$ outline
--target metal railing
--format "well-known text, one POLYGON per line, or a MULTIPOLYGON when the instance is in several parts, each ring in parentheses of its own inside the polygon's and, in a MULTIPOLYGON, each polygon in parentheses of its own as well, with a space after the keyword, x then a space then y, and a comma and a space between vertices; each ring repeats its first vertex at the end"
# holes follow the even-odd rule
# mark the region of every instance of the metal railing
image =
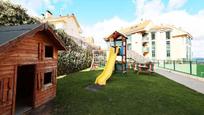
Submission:
POLYGON ((192 61, 182 61, 178 60, 180 61, 176 60, 159 60, 156 65, 159 67, 167 69, 172 70, 179 72, 180 72, 192 75, 200 77, 204 77, 204 62, 192 61))

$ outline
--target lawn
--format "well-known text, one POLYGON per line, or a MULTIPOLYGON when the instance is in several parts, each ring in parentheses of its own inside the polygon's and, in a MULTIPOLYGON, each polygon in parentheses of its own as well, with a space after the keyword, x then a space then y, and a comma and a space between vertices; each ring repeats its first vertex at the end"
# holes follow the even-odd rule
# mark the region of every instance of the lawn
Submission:
POLYGON ((108 81, 107 85, 100 90, 96 92, 92 92, 85 89, 88 85, 93 84, 95 79, 102 71, 85 71, 71 74, 64 78, 58 80, 57 96, 54 101, 55 108, 54 110, 54 114, 81 115, 199 115, 204 114, 204 95, 198 93, 181 85, 176 83, 161 76, 156 74, 151 75, 145 74, 137 76, 134 72, 129 72, 123 75, 117 73, 112 75, 111 80, 108 81))

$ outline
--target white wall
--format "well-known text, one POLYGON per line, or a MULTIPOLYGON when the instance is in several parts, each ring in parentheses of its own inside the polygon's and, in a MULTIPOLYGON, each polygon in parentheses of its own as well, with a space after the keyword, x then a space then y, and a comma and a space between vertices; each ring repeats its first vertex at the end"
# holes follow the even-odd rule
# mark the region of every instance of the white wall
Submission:
POLYGON ((65 29, 66 32, 70 35, 78 38, 82 38, 81 34, 77 25, 75 22, 76 21, 72 18, 68 18, 66 22, 65 29))
MULTIPOLYGON (((164 31, 157 31, 155 34, 155 50, 156 48, 155 54, 155 58, 152 58, 152 42, 151 33, 150 31, 147 37, 149 37, 149 53, 148 57, 151 59, 162 60, 168 60, 166 59, 176 60, 180 59, 187 58, 186 55, 186 39, 188 38, 176 37, 178 38, 174 38, 171 36, 175 35, 176 31, 175 33, 173 29, 173 31, 171 31, 170 46, 170 52, 171 50, 170 58, 165 55, 167 55, 166 52, 166 32, 164 31)), ((143 55, 142 48, 142 35, 138 33, 132 35, 132 40, 131 42, 132 46, 132 50, 140 54, 141 55, 143 55)))
POLYGON ((131 40, 132 46, 132 50, 140 54, 141 56, 142 54, 142 35, 138 33, 134 34, 132 36, 132 42, 131 40))
POLYGON ((156 46, 156 55, 155 59, 160 60, 165 60, 166 58, 166 36, 165 32, 159 32, 161 31, 157 32, 156 33, 156 42, 155 40, 156 44, 155 42, 156 46))

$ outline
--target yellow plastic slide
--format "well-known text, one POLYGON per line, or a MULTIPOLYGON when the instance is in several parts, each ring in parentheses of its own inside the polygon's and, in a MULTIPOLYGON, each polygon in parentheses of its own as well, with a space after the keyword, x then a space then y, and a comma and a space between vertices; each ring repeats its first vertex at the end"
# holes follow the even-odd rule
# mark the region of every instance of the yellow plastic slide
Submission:
POLYGON ((96 78, 95 83, 95 84, 100 85, 106 85, 106 81, 110 78, 114 69, 116 59, 119 49, 117 46, 116 51, 115 53, 114 49, 115 50, 114 48, 110 48, 110 50, 108 60, 106 65, 102 73, 96 78))

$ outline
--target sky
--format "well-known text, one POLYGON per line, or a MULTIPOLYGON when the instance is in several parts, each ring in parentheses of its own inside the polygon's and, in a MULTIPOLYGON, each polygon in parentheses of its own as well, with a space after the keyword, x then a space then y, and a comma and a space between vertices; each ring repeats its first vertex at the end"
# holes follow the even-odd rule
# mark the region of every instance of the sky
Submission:
POLYGON ((144 19, 152 20, 155 23, 171 24, 181 28, 186 31, 192 34, 193 38, 193 48, 192 46, 193 53, 193 57, 204 57, 204 0, 9 0, 14 3, 22 5, 27 11, 29 15, 35 16, 39 16, 47 10, 50 10, 55 16, 61 15, 65 15, 73 13, 76 15, 79 22, 81 26, 83 31, 83 35, 88 36, 93 36, 96 44, 101 45, 103 47, 106 45, 103 38, 111 33, 115 30, 135 24, 144 19))

